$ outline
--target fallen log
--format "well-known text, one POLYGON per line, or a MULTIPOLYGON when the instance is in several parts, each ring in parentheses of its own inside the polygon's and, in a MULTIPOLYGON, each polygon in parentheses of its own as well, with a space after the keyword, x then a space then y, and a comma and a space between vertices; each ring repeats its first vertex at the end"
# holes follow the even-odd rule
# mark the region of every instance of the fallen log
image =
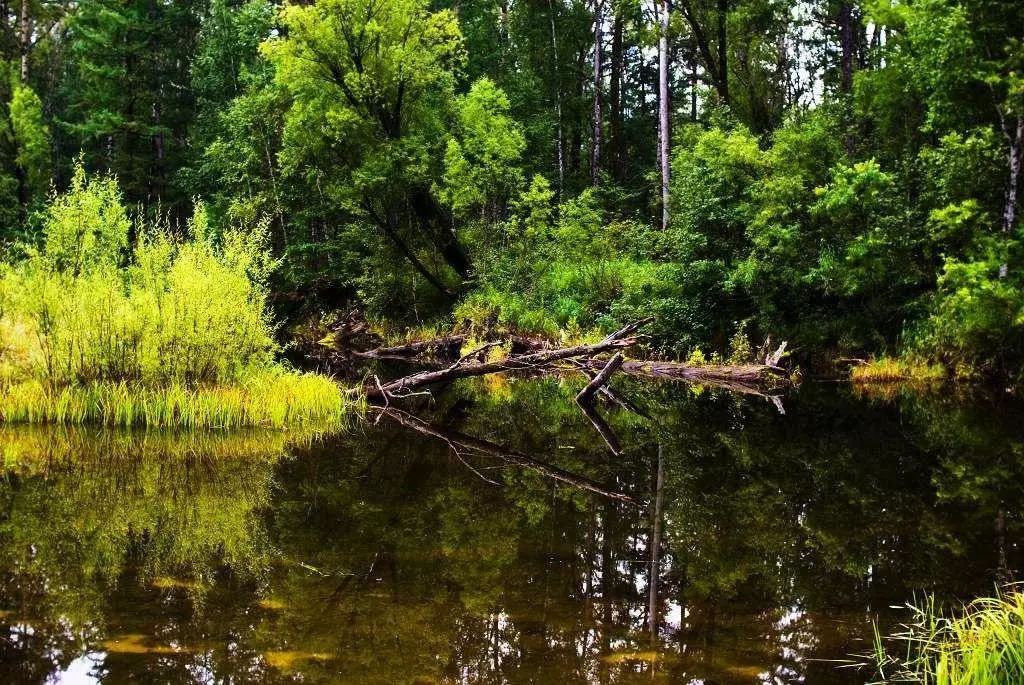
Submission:
POLYGON ((409 413, 390 407, 376 407, 373 411, 403 426, 445 442, 457 456, 462 457, 460 450, 494 457, 513 465, 531 470, 553 480, 628 504, 635 505, 635 500, 628 494, 610 489, 588 478, 574 474, 558 467, 542 462, 522 453, 505 448, 495 443, 450 429, 433 425, 409 413))
POLYGON ((418 341, 400 345, 379 347, 368 350, 345 349, 343 351, 357 357, 371 359, 408 359, 428 352, 448 357, 457 353, 467 339, 465 335, 453 335, 422 341, 418 341))
POLYGON ((598 343, 579 345, 566 348, 543 350, 526 354, 512 355, 503 359, 479 362, 469 362, 470 353, 444 369, 423 371, 384 384, 374 377, 374 383, 350 390, 350 394, 364 393, 369 401, 385 401, 410 394, 426 386, 453 381, 457 379, 508 371, 544 368, 556 362, 571 359, 587 359, 606 352, 630 347, 638 343, 642 338, 631 334, 648 321, 644 320, 626 326, 598 343))
POLYGON ((575 399, 578 404, 593 404, 593 398, 595 393, 606 385, 612 375, 624 362, 621 352, 616 352, 599 373, 594 376, 591 380, 578 394, 575 399))
MULTIPOLYGON (((423 370, 385 383, 373 375, 361 386, 347 391, 353 396, 363 394, 368 401, 387 404, 390 399, 427 394, 422 388, 465 378, 503 372, 529 370, 548 372, 560 362, 570 362, 589 375, 590 381, 578 398, 584 404, 591 405, 596 392, 621 405, 608 387, 608 381, 617 370, 629 375, 678 380, 718 387, 739 392, 766 396, 766 391, 790 385, 789 372, 778 366, 786 348, 785 341, 772 353, 767 340, 758 358, 764 362, 735 365, 696 365, 666 361, 624 361, 620 351, 638 343, 642 337, 633 334, 651 319, 645 319, 628 324, 597 343, 561 348, 534 348, 524 353, 513 353, 501 359, 487 360, 485 352, 505 342, 491 341, 461 357, 446 367, 423 370), (617 352, 610 362, 597 357, 613 350, 617 352)), ((430 350, 452 357, 465 343, 467 336, 454 335, 436 339, 352 353, 363 358, 409 359, 430 350)))
MULTIPOLYGON (((781 367, 764 364, 718 365, 697 366, 678 362, 662 361, 623 361, 618 370, 628 375, 687 381, 692 383, 710 385, 745 393, 763 395, 766 388, 781 387, 789 384, 789 372, 781 367)), ((595 369, 603 368, 604 364, 598 360, 589 359, 583 362, 588 368, 595 369)))
POLYGON ((613 374, 623 364, 623 358, 621 352, 616 352, 599 373, 595 374, 583 389, 577 394, 575 401, 600 435, 604 440, 614 456, 620 456, 622 452, 620 443, 614 431, 600 415, 594 405, 594 397, 596 393, 607 389, 607 384, 613 374))

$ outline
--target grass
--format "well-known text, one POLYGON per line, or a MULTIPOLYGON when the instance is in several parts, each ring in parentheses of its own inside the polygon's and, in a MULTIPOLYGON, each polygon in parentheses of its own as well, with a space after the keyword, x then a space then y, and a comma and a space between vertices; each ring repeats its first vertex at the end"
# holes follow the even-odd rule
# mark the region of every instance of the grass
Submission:
POLYGON ((854 366, 850 373, 851 380, 856 383, 876 383, 909 382, 929 383, 943 380, 947 374, 941 365, 928 363, 909 358, 881 357, 869 360, 865 363, 854 366))
POLYGON ((119 427, 142 426, 152 428, 218 428, 320 426, 326 429, 338 427, 350 406, 342 389, 333 381, 323 376, 291 372, 265 372, 228 384, 188 386, 176 383, 159 388, 124 382, 102 381, 53 388, 38 379, 0 386, 0 423, 45 423, 71 425, 90 423, 119 427))
POLYGON ((958 616, 944 616, 936 610, 934 598, 930 597, 920 606, 911 606, 916 618, 901 631, 883 640, 876 630, 874 660, 882 683, 906 682, 927 685, 997 685, 1024 682, 1024 594, 1011 587, 1007 592, 991 597, 977 599, 965 606, 958 616), (899 648, 899 655, 890 654, 886 643, 899 648))

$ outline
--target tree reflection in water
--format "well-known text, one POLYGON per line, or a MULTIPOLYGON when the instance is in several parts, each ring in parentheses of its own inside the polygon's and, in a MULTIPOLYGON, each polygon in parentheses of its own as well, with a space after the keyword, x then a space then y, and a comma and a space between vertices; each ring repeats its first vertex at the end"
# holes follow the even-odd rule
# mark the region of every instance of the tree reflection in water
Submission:
POLYGON ((891 609, 924 588, 950 599, 986 591, 1018 567, 1024 439, 1020 407, 907 398, 853 398, 840 388, 808 385, 786 399, 785 416, 764 400, 621 379, 614 391, 639 411, 601 404, 598 409, 622 448, 619 457, 572 400, 582 379, 490 380, 456 386, 417 414, 441 431, 471 437, 551 467, 547 471, 478 450, 455 452, 445 440, 384 420, 329 439, 305 440, 279 433, 136 433, 38 428, 0 430, 5 475, 0 484, 0 670, 10 682, 72 681, 401 682, 863 682, 870 674, 836 669, 834 661, 867 649, 871 618, 902 619, 891 609), (625 502, 550 476, 557 471, 629 496, 625 502))

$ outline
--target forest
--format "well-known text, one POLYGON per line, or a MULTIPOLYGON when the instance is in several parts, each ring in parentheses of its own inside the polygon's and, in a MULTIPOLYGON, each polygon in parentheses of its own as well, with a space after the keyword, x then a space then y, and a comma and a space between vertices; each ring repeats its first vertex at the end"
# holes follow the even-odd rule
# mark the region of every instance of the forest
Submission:
MULTIPOLYGON (((289 342, 296 327, 354 309, 384 330, 518 331, 558 340, 608 332, 650 315, 650 350, 670 358, 726 354, 734 337, 787 339, 796 358, 813 368, 827 368, 836 359, 898 359, 958 376, 1019 380, 1024 360, 1024 276, 1019 232, 1024 123, 1024 9, 1017 0, 833 0, 525 1, 323 0, 279 6, 262 1, 13 0, 1 11, 0 237, 8 296, 26 261, 43 259, 86 292, 80 276, 104 258, 118 271, 142 268, 158 234, 168 245, 195 239, 197 220, 213 245, 226 240, 259 264, 259 296, 245 358, 289 342), (75 206, 105 218, 85 227, 75 206)), ((77 311, 78 325, 99 329, 102 313, 77 311)), ((18 346, 9 319, 0 346, 18 346)), ((32 307, 9 295, 6 310, 32 307)), ((206 375, 233 373, 218 361, 206 375)), ((213 275, 209 287, 231 288, 213 275)))
POLYGON ((0 0, 0 674, 6 682, 277 682, 910 683, 956 685, 1024 683, 1024 500, 1024 196, 1024 3, 1019 0, 286 0, 0 0))

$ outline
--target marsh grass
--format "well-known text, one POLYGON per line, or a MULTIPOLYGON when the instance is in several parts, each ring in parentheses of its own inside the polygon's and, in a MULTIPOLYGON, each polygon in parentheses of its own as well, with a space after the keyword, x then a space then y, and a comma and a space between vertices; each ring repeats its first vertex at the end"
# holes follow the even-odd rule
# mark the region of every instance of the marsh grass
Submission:
POLYGON ((1024 594, 1015 586, 993 597, 979 598, 968 604, 957 616, 947 616, 938 611, 933 597, 928 597, 919 605, 910 605, 915 617, 902 630, 884 639, 876 630, 873 658, 882 683, 906 682, 927 685, 997 685, 1024 682, 1024 594))
POLYGON ((43 423, 73 425, 94 423, 106 426, 164 428, 225 428, 264 427, 280 429, 290 427, 319 427, 326 431, 340 428, 347 411, 353 408, 338 385, 330 379, 318 375, 289 372, 260 374, 228 384, 188 386, 176 383, 158 387, 149 387, 125 381, 99 381, 53 388, 38 380, 30 380, 0 387, 0 421, 8 423, 43 423))
POLYGON ((276 362, 275 328, 267 304, 266 279, 274 265, 268 257, 266 224, 213 228, 202 205, 198 204, 184 237, 165 224, 139 224, 136 245, 128 240, 133 220, 122 203, 115 178, 89 178, 79 164, 68 193, 54 196, 43 215, 44 239, 42 246, 24 246, 25 259, 13 264, 0 264, 0 422, 191 428, 287 427, 317 424, 327 430, 337 426, 348 405, 340 388, 330 378, 295 372, 276 362))
POLYGON ((931 364, 908 358, 881 357, 869 360, 865 363, 853 367, 850 373, 850 379, 855 383, 890 383, 894 382, 927 383, 937 382, 946 378, 946 373, 941 365, 931 364))

